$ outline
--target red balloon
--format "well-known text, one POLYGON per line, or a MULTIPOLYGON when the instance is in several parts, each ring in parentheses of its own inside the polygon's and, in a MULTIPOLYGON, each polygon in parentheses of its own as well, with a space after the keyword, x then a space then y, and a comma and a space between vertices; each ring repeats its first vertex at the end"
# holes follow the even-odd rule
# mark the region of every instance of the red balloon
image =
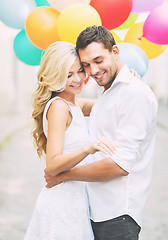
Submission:
POLYGON ((90 76, 88 75, 84 81, 84 85, 86 85, 88 83, 90 76))
POLYGON ((108 29, 110 30, 115 28, 119 26, 126 21, 126 20, 129 16, 130 13, 132 9, 132 0, 91 0, 90 5, 96 9, 100 16, 102 21, 102 25, 108 29))

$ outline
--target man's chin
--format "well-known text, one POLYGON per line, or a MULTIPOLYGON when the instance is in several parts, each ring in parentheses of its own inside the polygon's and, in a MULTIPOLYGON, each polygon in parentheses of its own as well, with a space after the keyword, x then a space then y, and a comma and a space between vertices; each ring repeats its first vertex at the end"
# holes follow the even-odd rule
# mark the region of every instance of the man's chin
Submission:
POLYGON ((104 86, 102 79, 101 81, 99 81, 95 79, 94 79, 99 86, 104 86))

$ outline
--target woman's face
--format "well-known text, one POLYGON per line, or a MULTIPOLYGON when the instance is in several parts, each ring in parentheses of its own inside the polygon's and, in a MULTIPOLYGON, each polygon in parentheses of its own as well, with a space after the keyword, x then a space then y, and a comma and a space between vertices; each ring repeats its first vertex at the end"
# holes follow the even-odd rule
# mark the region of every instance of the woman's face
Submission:
POLYGON ((64 92, 75 94, 75 95, 80 93, 82 90, 86 76, 84 69, 81 64, 78 57, 75 61, 74 63, 71 67, 68 76, 68 81, 67 79, 66 89, 65 87, 64 92))

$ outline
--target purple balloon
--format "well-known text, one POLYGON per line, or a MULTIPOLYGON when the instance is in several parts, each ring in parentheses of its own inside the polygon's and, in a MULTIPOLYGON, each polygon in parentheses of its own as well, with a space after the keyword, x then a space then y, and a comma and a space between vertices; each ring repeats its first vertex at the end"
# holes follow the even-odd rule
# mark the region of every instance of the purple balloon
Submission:
POLYGON ((133 0, 133 7, 132 12, 138 13, 143 12, 150 11, 157 6, 158 6, 164 2, 166 0, 133 0))
POLYGON ((168 44, 168 4, 164 4, 162 5, 161 5, 152 10, 151 12, 144 23, 143 30, 144 37, 148 40, 156 44, 159 44, 164 45, 168 44))

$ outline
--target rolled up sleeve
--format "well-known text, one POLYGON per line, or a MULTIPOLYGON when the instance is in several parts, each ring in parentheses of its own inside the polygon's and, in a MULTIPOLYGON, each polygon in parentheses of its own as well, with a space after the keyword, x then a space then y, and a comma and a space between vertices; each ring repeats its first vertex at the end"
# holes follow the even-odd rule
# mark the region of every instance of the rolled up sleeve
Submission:
POLYGON ((115 154, 113 154, 112 159, 121 167, 129 173, 135 162, 140 160, 140 156, 141 148, 147 135, 149 130, 152 123, 153 115, 153 106, 151 100, 147 96, 140 93, 131 93, 130 98, 128 94, 128 98, 119 105, 119 121, 118 126, 116 132, 115 144, 117 145, 115 154))

